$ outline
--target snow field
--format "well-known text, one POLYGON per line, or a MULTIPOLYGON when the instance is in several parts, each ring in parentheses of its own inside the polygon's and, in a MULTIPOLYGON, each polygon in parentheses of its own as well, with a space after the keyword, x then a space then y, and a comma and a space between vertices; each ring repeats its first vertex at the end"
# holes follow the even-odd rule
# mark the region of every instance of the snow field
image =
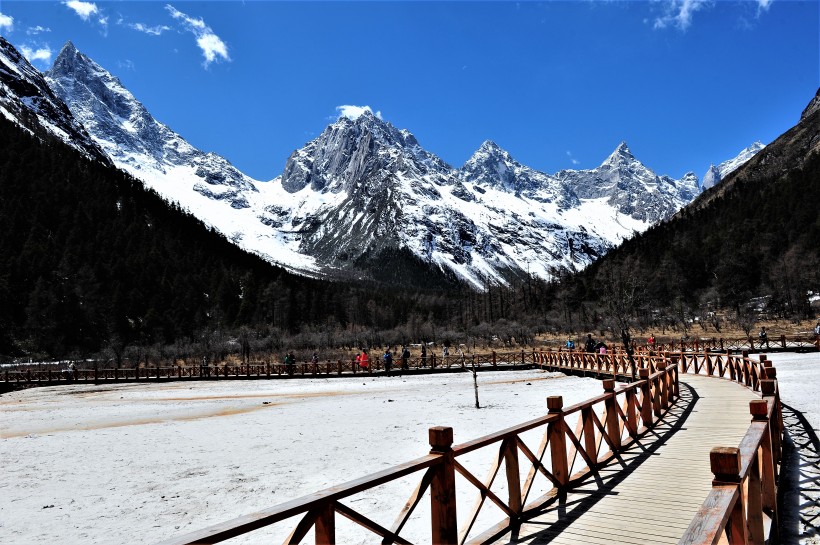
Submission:
MULTIPOLYGON (((478 373, 481 410, 475 409, 472 373, 399 377, 76 386, 40 388, 0 396, 0 455, 5 463, 0 479, 0 543, 151 543, 250 513, 414 459, 429 452, 428 429, 436 425, 451 425, 458 444, 546 414, 546 396, 563 395, 565 407, 602 393, 601 381, 536 371, 478 373)), ((349 498, 343 503, 389 528, 421 478, 421 472, 349 498)), ((423 499, 404 534, 410 539, 429 540, 429 499, 423 499)), ((497 451, 497 444, 458 459, 482 481, 497 451)), ((276 537, 280 542, 295 525, 295 521, 233 540, 229 543, 262 543, 276 537)), ((337 534, 344 543, 373 543, 374 535, 355 531, 347 520, 337 516, 337 534)), ((475 489, 458 476, 459 518, 465 517, 475 497, 475 489)), ((475 527, 482 530, 501 517, 494 505, 475 527)), ((543 427, 523 436, 531 450, 537 450, 543 427)), ((492 490, 504 498, 503 474, 492 490)), ((539 482, 532 498, 549 488, 549 483, 539 482)), ((522 480, 528 466, 522 458, 522 480)))

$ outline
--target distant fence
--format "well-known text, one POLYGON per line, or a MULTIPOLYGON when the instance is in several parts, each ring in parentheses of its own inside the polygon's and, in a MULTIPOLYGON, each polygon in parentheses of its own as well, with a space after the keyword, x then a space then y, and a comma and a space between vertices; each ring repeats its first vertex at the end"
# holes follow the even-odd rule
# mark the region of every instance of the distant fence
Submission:
MULTIPOLYGON (((0 373, 0 378, 9 388, 15 385, 49 385, 71 383, 133 382, 146 381, 253 379, 332 376, 381 373, 385 372, 385 363, 381 355, 375 355, 364 368, 354 360, 344 360, 296 363, 291 366, 271 361, 265 362, 259 361, 236 365, 226 364, 222 365, 113 367, 96 365, 71 369, 54 367, 50 365, 22 364, 16 368, 7 368, 0 373)), ((541 365, 551 361, 564 369, 572 369, 583 373, 616 374, 637 378, 626 352, 621 348, 601 354, 559 348, 463 354, 440 356, 433 354, 411 357, 405 363, 400 356, 394 357, 391 372, 399 374, 404 371, 420 372, 473 368, 484 370, 491 368, 509 369, 520 366, 541 365)), ((686 354, 752 350, 761 350, 755 339, 701 339, 682 341, 663 342, 653 346, 643 344, 636 346, 636 354, 650 364, 666 352, 678 352, 686 354)), ((769 342, 770 349, 805 350, 820 350, 820 337, 814 336, 781 337, 769 342)))

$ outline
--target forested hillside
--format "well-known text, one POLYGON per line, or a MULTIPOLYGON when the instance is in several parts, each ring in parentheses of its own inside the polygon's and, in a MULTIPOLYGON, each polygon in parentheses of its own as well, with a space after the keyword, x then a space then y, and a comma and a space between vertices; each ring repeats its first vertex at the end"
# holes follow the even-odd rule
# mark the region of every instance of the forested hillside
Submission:
POLYGON ((755 317, 811 318, 813 311, 809 303, 809 293, 820 293, 820 111, 806 113, 798 125, 780 137, 720 185, 707 192, 672 219, 634 237, 577 276, 566 279, 557 296, 570 308, 577 308, 584 302, 591 304, 610 319, 609 324, 618 327, 629 323, 647 326, 663 322, 684 324, 697 317, 705 321, 713 318, 713 311, 728 310, 740 325, 755 317))
POLYGON ((183 211, 172 207, 121 171, 85 159, 56 139, 46 144, 0 118, 0 256, 0 356, 62 357, 92 354, 105 349, 116 356, 128 345, 168 344, 197 338, 206 346, 215 331, 231 331, 243 325, 258 329, 258 335, 289 335, 313 324, 335 330, 358 324, 388 329, 420 312, 424 320, 446 311, 436 290, 401 293, 374 285, 357 286, 294 276, 244 252, 183 211))

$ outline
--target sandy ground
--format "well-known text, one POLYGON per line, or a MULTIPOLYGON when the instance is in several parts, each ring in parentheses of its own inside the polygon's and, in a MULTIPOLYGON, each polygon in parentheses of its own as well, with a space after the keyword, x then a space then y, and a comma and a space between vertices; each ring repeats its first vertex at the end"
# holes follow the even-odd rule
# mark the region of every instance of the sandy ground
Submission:
MULTIPOLYGON (((600 381, 535 371, 479 373, 481 409, 476 411, 471 373, 409 377, 183 383, 149 385, 71 386, 32 389, 0 396, 0 457, 4 465, 0 480, 0 544, 65 543, 151 543, 253 512, 428 453, 427 428, 437 425, 453 426, 456 444, 545 414, 547 395, 563 395, 566 406, 602 393, 600 381)), ((419 479, 415 475, 398 484, 351 498, 350 505, 389 526, 419 479)), ((265 531, 235 542, 248 543, 269 542, 265 531)), ((373 534, 347 542, 371 543, 373 534)), ((425 535, 429 530, 421 526, 416 531, 425 535)))

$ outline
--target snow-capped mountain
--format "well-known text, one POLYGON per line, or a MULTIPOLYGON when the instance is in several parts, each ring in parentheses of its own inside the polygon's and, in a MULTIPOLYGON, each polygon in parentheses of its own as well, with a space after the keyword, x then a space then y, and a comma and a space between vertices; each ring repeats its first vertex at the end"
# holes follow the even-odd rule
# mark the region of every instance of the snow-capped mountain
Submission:
POLYGON ((68 144, 82 152, 86 157, 109 163, 108 157, 95 143, 82 124, 77 121, 67 107, 52 91, 40 72, 33 67, 9 42, 0 36, 0 114, 33 134, 41 136, 46 133, 55 135, 68 144))
POLYGON ((587 265, 620 241, 666 218, 693 199, 698 194, 698 178, 691 172, 679 180, 657 175, 634 157, 624 142, 598 168, 546 174, 521 164, 493 142, 486 141, 459 170, 423 148, 409 131, 397 129, 369 112, 353 117, 341 117, 325 129, 320 136, 291 154, 281 175, 266 183, 249 178, 218 155, 199 151, 159 121, 111 74, 80 52, 69 41, 44 79, 62 101, 111 161, 172 202, 179 204, 244 248, 293 271, 316 276, 369 277, 375 270, 393 266, 386 257, 408 252, 414 259, 479 287, 529 273, 547 279, 560 270, 576 270, 587 265))
POLYGON ((507 151, 502 149, 494 142, 486 140, 458 172, 465 181, 471 182, 482 188, 491 188, 545 202, 556 202, 561 209, 572 208, 580 204, 577 196, 568 184, 552 176, 535 170, 516 161, 507 151))
POLYGON ((748 147, 743 149, 735 158, 725 161, 716 166, 713 163, 702 179, 701 190, 705 190, 715 186, 722 180, 732 172, 744 164, 756 154, 765 147, 761 142, 757 141, 748 147))
POLYGON ((278 205, 289 201, 269 192, 267 202, 262 202, 256 181, 242 173, 221 156, 196 149, 165 125, 156 120, 119 80, 68 42, 62 49, 50 69, 43 75, 48 83, 116 166, 124 170, 168 200, 186 209, 245 249, 292 270, 316 273, 317 269, 312 258, 298 253, 298 247, 287 228, 278 229, 270 220, 271 214, 276 216, 281 209, 278 205))
POLYGON ((272 182, 290 192, 297 201, 292 214, 281 218, 300 230, 302 250, 330 269, 357 269, 366 264, 378 267, 383 251, 407 249, 418 258, 479 286, 487 281, 498 282, 527 271, 546 278, 557 270, 584 266, 606 251, 610 243, 599 234, 565 218, 549 192, 533 187, 527 192, 516 193, 508 188, 472 181, 434 155, 423 149, 408 131, 399 129, 367 112, 353 119, 342 117, 328 127, 320 136, 292 154, 287 162, 284 174, 272 182))
POLYGON ((609 157, 598 168, 586 170, 564 170, 557 173, 556 177, 573 189, 581 200, 601 200, 618 212, 648 226, 669 217, 695 197, 698 192, 698 179, 691 171, 678 181, 666 176, 659 176, 635 158, 625 142, 621 142, 609 157))
POLYGON ((182 174, 184 179, 194 177, 200 181, 194 185, 194 190, 209 198, 228 201, 234 209, 249 207, 242 193, 255 191, 252 180, 240 172, 222 157, 196 149, 162 123, 157 122, 149 113, 117 79, 89 58, 78 51, 69 41, 62 49, 51 68, 44 75, 50 86, 67 104, 76 117, 117 165, 136 176, 147 171, 161 175, 173 174, 168 181, 182 174), (175 172, 183 165, 189 169, 190 173, 175 172))

